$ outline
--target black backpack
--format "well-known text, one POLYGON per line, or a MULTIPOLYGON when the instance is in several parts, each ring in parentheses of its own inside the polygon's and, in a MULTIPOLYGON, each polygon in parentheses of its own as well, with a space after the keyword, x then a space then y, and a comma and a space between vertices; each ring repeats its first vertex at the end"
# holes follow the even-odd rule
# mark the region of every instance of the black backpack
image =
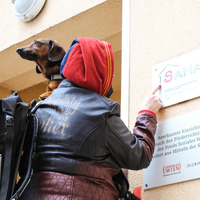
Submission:
POLYGON ((113 181, 119 193, 119 199, 122 200, 140 200, 140 198, 139 198, 129 191, 129 183, 127 179, 122 170, 120 170, 120 172, 116 175, 113 177, 113 181))
POLYGON ((30 105, 26 103, 22 102, 21 98, 17 95, 17 91, 8 97, 0 100, 0 200, 13 200, 18 199, 24 190, 31 177, 32 165, 31 159, 33 155, 35 139, 37 135, 37 131, 38 121, 36 116, 34 113, 37 107, 36 104, 36 100, 32 101, 30 105), (24 142, 27 135, 32 138, 29 147, 28 151, 29 159, 27 163, 25 163, 26 173, 25 178, 20 186, 16 190, 16 184, 18 171, 22 153, 24 146, 24 142))

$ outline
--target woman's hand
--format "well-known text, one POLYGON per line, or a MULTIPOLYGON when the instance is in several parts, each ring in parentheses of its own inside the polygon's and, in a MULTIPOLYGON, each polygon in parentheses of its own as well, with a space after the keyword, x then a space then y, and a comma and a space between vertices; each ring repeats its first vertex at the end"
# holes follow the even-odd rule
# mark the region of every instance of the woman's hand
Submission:
POLYGON ((157 113, 163 105, 160 99, 156 96, 155 97, 155 93, 159 90, 161 86, 160 85, 155 88, 147 95, 143 101, 143 102, 141 106, 141 110, 150 110, 154 112, 156 115, 157 113))

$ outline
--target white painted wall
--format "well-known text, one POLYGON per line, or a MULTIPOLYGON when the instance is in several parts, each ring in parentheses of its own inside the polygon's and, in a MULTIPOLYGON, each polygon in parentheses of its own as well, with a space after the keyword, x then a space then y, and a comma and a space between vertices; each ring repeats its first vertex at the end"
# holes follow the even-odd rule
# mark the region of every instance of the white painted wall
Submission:
MULTIPOLYGON (((131 21, 130 26, 131 31, 130 38, 131 42, 130 51, 130 111, 129 126, 132 130, 137 113, 140 108, 141 102, 145 96, 152 88, 152 73, 151 75, 152 66, 156 64, 191 51, 200 47, 200 0, 176 0, 172 1, 164 0, 163 1, 157 0, 140 0, 142 1, 132 0, 131 3, 131 21)), ((200 193, 200 179, 189 181, 143 191, 142 192, 142 200, 187 200, 189 199, 198 200, 200 193)), ((164 109, 158 114, 157 119, 159 121, 163 120, 199 109, 200 109, 200 97, 192 100, 175 105, 164 109)), ((129 180, 131 184, 131 191, 135 188, 143 185, 143 170, 137 172, 133 171, 129 172, 129 180)))

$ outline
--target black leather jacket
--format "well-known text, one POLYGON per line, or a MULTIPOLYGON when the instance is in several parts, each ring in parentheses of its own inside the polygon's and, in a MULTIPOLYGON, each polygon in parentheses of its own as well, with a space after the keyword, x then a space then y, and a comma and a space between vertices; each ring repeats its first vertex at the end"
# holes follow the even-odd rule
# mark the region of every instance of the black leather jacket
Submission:
POLYGON ((36 152, 36 156, 33 161, 33 167, 35 172, 32 180, 21 199, 26 199, 26 194, 30 199, 30 195, 34 196, 33 200, 44 199, 49 195, 46 191, 51 191, 51 195, 57 197, 58 191, 53 189, 57 183, 62 185, 57 188, 66 188, 59 192, 60 196, 65 197, 65 199, 100 199, 102 200, 107 199, 111 200, 118 199, 118 193, 111 178, 120 171, 120 168, 125 168, 135 170, 146 168, 150 163, 153 154, 155 142, 154 141, 154 136, 156 128, 156 119, 153 115, 146 113, 140 114, 137 118, 133 133, 133 135, 120 118, 120 105, 117 103, 95 92, 85 89, 79 87, 65 78, 61 83, 58 88, 54 90, 51 96, 44 100, 36 112, 39 120, 39 125, 36 152), (58 182, 56 176, 52 175, 51 173, 57 172, 63 174, 64 180, 63 184, 58 182), (50 172, 50 175, 45 173, 50 172))
MULTIPOLYGON (((140 140, 142 131, 144 131, 143 135, 149 134, 150 139, 155 140, 151 136, 155 134, 156 122, 155 117, 150 114, 141 114, 137 120, 135 130, 135 135, 132 134, 120 119, 120 108, 119 104, 97 93, 79 87, 70 81, 66 79, 60 84, 58 89, 54 90, 53 94, 43 102, 40 109, 38 109, 36 113, 39 119, 39 130, 37 144, 37 158, 34 162, 34 169, 45 171, 52 171, 70 174, 78 174, 74 167, 80 162, 90 162, 101 165, 106 165, 115 168, 126 168, 134 170, 145 168, 149 165, 150 161, 148 158, 146 151, 140 140), (148 127, 141 127, 146 125, 147 119, 149 124, 148 127), (139 140, 136 136, 140 135, 139 140)), ((149 148, 155 148, 150 146, 149 148)))

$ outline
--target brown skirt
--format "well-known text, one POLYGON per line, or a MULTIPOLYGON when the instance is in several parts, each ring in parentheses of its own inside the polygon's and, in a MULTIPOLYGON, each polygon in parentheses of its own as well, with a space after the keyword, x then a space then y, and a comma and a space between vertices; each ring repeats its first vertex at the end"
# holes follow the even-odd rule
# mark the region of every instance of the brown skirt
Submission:
POLYGON ((95 179, 90 177, 65 175, 66 174, 51 172, 37 172, 36 174, 35 172, 31 181, 20 198, 20 200, 118 200, 118 192, 113 185, 113 183, 108 180, 95 179))

